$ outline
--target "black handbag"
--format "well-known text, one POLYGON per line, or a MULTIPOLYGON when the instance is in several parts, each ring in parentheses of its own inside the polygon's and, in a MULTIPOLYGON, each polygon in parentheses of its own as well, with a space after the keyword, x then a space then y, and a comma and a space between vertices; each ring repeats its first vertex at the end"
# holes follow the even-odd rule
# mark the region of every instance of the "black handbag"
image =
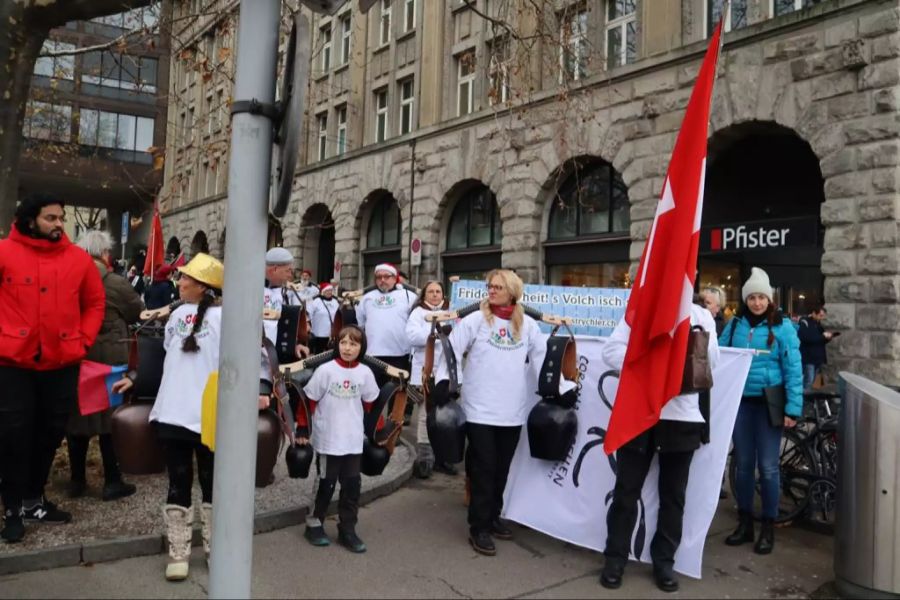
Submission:
POLYGON ((780 385, 763 388, 763 392, 766 399, 770 424, 774 427, 783 427, 785 414, 786 396, 784 385, 780 385))

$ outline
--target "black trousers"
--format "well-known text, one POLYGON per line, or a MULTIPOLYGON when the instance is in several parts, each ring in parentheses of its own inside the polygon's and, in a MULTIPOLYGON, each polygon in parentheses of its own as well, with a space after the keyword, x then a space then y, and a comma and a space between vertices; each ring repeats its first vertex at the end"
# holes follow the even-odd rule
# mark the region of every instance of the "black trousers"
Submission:
POLYGON ((361 454, 336 456, 317 454, 316 459, 316 466, 318 477, 318 487, 315 498, 313 516, 323 522, 337 483, 341 485, 338 503, 339 529, 353 531, 358 520, 359 501, 361 492, 361 478, 360 474, 361 454))
MULTIPOLYGON (((617 453, 618 468, 612 503, 607 514, 608 537, 604 554, 608 560, 622 569, 627 562, 638 511, 638 502, 654 453, 652 449, 643 452, 624 446, 617 453)), ((655 566, 670 566, 674 564, 674 557, 681 540, 685 498, 690 466, 694 451, 659 452, 659 476, 658 485, 660 504, 656 532, 650 546, 651 557, 655 566)))
POLYGON ((0 472, 3 478, 3 502, 8 509, 20 508, 23 500, 41 499, 57 451, 65 434, 71 411, 76 405, 79 365, 75 365, 54 370, 40 371, 11 367, 0 367, 0 458, 0 472))
POLYGON ((212 503, 214 462, 214 453, 201 443, 198 435, 196 440, 188 438, 164 437, 159 438, 163 445, 169 479, 167 503, 189 508, 192 506, 193 468, 194 457, 196 456, 198 476, 203 502, 212 503))
MULTIPOLYGON (((70 466, 70 476, 72 481, 84 483, 86 479, 86 457, 91 437, 87 436, 70 435, 66 435, 70 466)), ((104 479, 106 483, 118 482, 121 478, 121 474, 115 453, 111 434, 99 434, 99 444, 104 470, 104 479)))
POLYGON ((466 423, 466 430, 468 442, 465 460, 467 474, 471 484, 471 495, 468 511, 468 522, 472 533, 490 530, 493 520, 499 518, 503 504, 503 496, 512 459, 519 441, 521 426, 507 427, 470 423, 466 423))

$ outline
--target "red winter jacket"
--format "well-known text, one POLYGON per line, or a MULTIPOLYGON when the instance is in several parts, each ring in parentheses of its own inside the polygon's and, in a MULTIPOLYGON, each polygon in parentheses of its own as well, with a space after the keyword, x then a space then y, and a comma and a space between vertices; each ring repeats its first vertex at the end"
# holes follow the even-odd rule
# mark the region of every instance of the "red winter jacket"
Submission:
POLYGON ((13 227, 8 238, 0 242, 0 365, 11 366, 42 371, 56 369, 81 361, 95 339, 103 322, 105 307, 105 292, 99 273, 90 256, 64 236, 58 242, 28 237, 13 227))

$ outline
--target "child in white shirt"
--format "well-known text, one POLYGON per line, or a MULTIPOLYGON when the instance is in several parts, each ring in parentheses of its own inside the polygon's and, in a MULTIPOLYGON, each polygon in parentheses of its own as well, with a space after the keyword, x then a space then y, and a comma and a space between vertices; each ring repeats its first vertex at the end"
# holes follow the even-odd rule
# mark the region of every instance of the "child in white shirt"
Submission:
POLYGON ((366 547, 355 531, 361 487, 360 470, 364 439, 364 412, 368 412, 380 393, 372 370, 358 360, 364 353, 365 335, 357 326, 349 326, 342 329, 338 336, 338 357, 318 368, 304 389, 309 405, 311 428, 304 410, 298 411, 299 444, 311 442, 317 456, 316 464, 318 476, 313 514, 308 518, 304 535, 314 546, 325 546, 331 543, 324 530, 323 522, 337 483, 341 484, 338 506, 339 517, 338 542, 357 554, 365 551, 366 547))

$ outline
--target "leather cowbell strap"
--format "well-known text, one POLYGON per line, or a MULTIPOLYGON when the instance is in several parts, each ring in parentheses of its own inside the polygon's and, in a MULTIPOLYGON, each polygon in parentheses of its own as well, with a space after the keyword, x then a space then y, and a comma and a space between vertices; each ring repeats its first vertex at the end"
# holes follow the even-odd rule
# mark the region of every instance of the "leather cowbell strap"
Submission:
POLYGON ((448 336, 449 328, 438 326, 437 321, 432 321, 432 329, 426 342, 422 379, 422 385, 426 395, 431 391, 429 387, 433 372, 435 343, 441 343, 442 353, 447 366, 449 381, 449 394, 451 398, 459 396, 458 374, 456 357, 448 336))
MULTIPOLYGON (((270 374, 273 384, 273 395, 276 401, 276 410, 283 432, 288 439, 292 447, 295 443, 294 429, 292 421, 288 415, 292 414, 290 410, 288 384, 284 374, 280 371, 277 351, 274 345, 267 337, 263 330, 262 344, 267 355, 270 374)), ((302 391, 298 389, 301 400, 300 404, 309 419, 309 411, 305 396, 302 391)))
MULTIPOLYGON (((392 454, 403 428, 406 406, 408 401, 406 389, 406 381, 402 379, 398 381, 390 380, 381 388, 378 398, 366 418, 365 425, 371 428, 366 430, 371 432, 370 440, 385 448, 392 454), (382 430, 376 432, 375 427, 384 407, 390 403, 393 398, 393 402, 387 422, 382 430)), ((360 362, 372 368, 386 373, 389 365, 378 359, 369 355, 364 355, 360 362)))
POLYGON ((538 383, 538 394, 544 398, 557 398, 560 394, 560 377, 573 382, 578 382, 577 348, 574 336, 567 326, 568 336, 557 336, 559 326, 555 326, 552 331, 547 341, 547 352, 539 374, 538 383))

